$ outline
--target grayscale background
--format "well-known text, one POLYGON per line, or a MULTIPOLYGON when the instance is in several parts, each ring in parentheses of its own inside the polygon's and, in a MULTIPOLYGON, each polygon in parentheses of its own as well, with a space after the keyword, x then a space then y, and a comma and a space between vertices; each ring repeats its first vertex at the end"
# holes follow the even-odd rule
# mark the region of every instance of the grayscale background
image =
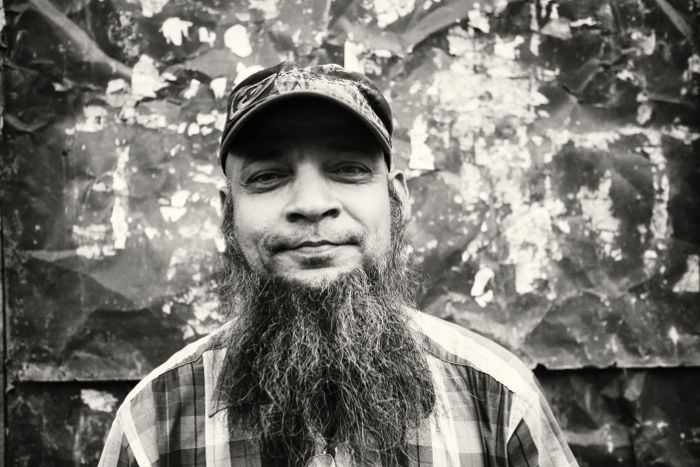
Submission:
POLYGON ((384 91, 394 110, 396 164, 407 171, 413 202, 409 231, 430 287, 422 309, 478 331, 517 353, 535 370, 581 466, 700 466, 700 49, 698 0, 479 0, 0 0, 1 118, 0 183, 3 385, 0 448, 7 466, 95 466, 116 407, 135 382, 177 350, 222 323, 211 284, 220 248, 218 190, 225 182, 215 161, 228 89, 251 72, 287 59, 305 64, 333 62, 369 74, 384 91))

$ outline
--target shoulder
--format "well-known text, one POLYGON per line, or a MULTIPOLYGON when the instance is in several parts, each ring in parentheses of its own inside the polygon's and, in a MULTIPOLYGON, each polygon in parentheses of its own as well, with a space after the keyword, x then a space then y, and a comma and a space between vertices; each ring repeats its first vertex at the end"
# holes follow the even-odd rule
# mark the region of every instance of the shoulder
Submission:
POLYGON ((539 389, 532 371, 513 353, 492 340, 459 325, 418 311, 414 315, 414 321, 423 339, 423 347, 429 354, 438 359, 445 365, 455 365, 465 367, 488 376, 519 397, 527 401, 536 401, 539 397, 539 389))
MULTIPOLYGON (((488 417, 482 418, 496 423, 496 428, 505 429, 508 450, 513 459, 520 459, 526 454, 532 457, 532 465, 553 466, 577 466, 576 462, 552 412, 531 370, 513 353, 488 338, 455 324, 417 311, 414 315, 414 321, 423 341, 423 347, 440 373, 437 378, 449 381, 449 387, 464 390, 458 397, 447 397, 447 404, 465 400, 474 405, 479 405, 486 414, 503 413, 503 419, 492 420, 488 417)), ((443 388, 447 387, 448 383, 443 383, 443 388)))
POLYGON ((225 324, 214 332, 187 345, 174 354, 170 358, 147 374, 130 392, 123 401, 120 410, 137 403, 147 395, 151 394, 153 386, 168 380, 180 381, 179 373, 192 373, 194 366, 198 372, 202 372, 206 361, 212 362, 213 358, 206 358, 208 354, 217 354, 224 351, 225 345, 222 338, 225 334, 230 324, 225 324))
POLYGON ((165 362, 146 375, 132 390, 122 402, 116 414, 111 436, 113 448, 108 455, 112 456, 115 450, 128 445, 138 465, 152 465, 154 460, 170 454, 171 445, 180 450, 186 451, 200 448, 198 437, 180 437, 179 429, 172 430, 184 420, 194 421, 198 424, 205 420, 216 377, 215 372, 226 350, 226 336, 231 324, 226 324, 211 334, 189 344, 174 354, 165 362))

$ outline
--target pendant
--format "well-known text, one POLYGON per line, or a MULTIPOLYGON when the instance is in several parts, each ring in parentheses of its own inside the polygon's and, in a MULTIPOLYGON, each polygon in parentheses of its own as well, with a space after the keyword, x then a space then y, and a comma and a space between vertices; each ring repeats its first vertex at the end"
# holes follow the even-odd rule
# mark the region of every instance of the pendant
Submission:
POLYGON ((319 454, 321 455, 316 455, 310 458, 305 465, 305 467, 335 467, 336 465, 333 457, 329 454, 319 454))

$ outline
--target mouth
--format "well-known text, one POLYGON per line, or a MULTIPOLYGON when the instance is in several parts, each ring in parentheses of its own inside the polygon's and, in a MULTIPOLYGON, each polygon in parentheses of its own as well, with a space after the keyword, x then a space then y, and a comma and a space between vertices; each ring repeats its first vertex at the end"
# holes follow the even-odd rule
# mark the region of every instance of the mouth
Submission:
POLYGON ((295 244, 288 249, 288 251, 303 254, 321 254, 352 244, 348 242, 334 242, 326 240, 320 240, 318 241, 305 241, 295 244))
POLYGON ((292 271, 302 271, 329 268, 347 268, 358 263, 361 253, 360 247, 361 243, 360 238, 347 235, 340 235, 323 238, 309 235, 302 237, 280 239, 267 250, 271 253, 271 259, 281 270, 292 271))
POLYGON ((360 245, 360 241, 358 237, 347 235, 349 236, 339 236, 331 239, 314 237, 299 238, 277 239, 277 241, 273 241, 268 244, 268 249, 272 254, 285 253, 318 254, 325 252, 329 252, 335 249, 347 247, 355 247, 360 245))
POLYGON ((346 243, 338 243, 325 240, 321 240, 319 241, 304 241, 294 245, 288 248, 293 250, 305 248, 317 248, 327 246, 338 246, 346 243))

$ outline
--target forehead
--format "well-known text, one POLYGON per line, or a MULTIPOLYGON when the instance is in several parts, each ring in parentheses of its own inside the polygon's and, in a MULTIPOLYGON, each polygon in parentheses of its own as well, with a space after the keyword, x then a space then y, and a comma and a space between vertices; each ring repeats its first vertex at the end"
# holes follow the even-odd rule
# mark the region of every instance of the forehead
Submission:
POLYGON ((345 150, 353 150, 373 155, 377 153, 382 154, 382 150, 376 138, 359 118, 339 105, 321 98, 309 97, 293 97, 270 105, 250 118, 239 131, 230 148, 230 154, 244 156, 251 152, 257 153, 267 147, 283 146, 303 143, 325 145, 330 149, 345 150))

